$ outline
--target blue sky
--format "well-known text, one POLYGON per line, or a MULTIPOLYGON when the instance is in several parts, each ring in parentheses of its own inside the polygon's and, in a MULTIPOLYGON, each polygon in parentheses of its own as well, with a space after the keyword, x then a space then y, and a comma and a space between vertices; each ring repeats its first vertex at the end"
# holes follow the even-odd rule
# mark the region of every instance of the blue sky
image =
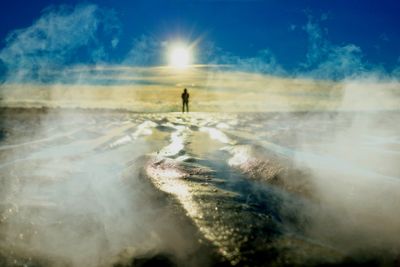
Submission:
MULTIPOLYGON (((112 10, 119 21, 120 33, 118 47, 109 53, 108 59, 111 63, 121 61, 131 49, 133 41, 143 35, 151 37, 159 41, 177 38, 193 41, 197 38, 202 38, 203 43, 209 42, 226 52, 242 58, 255 57, 260 50, 268 49, 283 68, 290 72, 306 61, 306 57, 309 46, 307 33, 303 29, 311 18, 319 26, 330 43, 339 45, 353 44, 360 48, 365 62, 382 66, 389 71, 399 64, 400 50, 399 20, 400 6, 398 1, 277 1, 183 0, 179 1, 157 0, 130 1, 112 0, 89 1, 103 9, 112 10)), ((1 47, 6 46, 5 38, 14 30, 28 27, 41 16, 43 9, 63 4, 74 6, 82 1, 26 1, 16 0, 3 3, 0 13, 1 19, 0 32, 1 47)))
MULTIPOLYGON (((400 6, 396 1, 334 1, 190 0, 147 0, 139 1, 101 0, 88 2, 74 1, 15 1, 4 3, 0 12, 0 91, 4 102, 19 106, 21 102, 59 105, 98 106, 108 105, 120 107, 124 101, 128 107, 135 105, 147 111, 154 100, 145 99, 158 96, 164 92, 178 95, 183 86, 197 93, 203 104, 216 106, 220 99, 246 102, 244 110, 252 110, 256 100, 259 111, 273 107, 277 110, 290 108, 294 105, 303 109, 339 107, 342 95, 348 99, 344 108, 353 108, 355 98, 361 105, 356 108, 399 108, 400 52, 399 20, 400 6), (168 66, 167 53, 177 40, 193 46, 194 56, 192 67, 180 72, 168 66)), ((170 110, 175 110, 176 102, 163 104, 170 110)))

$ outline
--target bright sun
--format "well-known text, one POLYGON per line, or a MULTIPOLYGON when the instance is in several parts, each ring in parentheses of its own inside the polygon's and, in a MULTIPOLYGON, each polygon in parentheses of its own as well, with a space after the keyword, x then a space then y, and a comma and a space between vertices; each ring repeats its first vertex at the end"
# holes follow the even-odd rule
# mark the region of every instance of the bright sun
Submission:
POLYGON ((190 48, 186 47, 182 45, 177 45, 172 47, 169 53, 169 64, 173 67, 181 69, 187 68, 190 64, 191 58, 190 48))

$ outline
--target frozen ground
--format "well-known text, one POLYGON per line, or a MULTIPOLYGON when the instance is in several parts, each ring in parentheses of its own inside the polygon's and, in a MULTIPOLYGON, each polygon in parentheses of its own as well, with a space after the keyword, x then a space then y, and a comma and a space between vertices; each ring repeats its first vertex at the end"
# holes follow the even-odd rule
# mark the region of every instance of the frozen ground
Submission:
POLYGON ((177 113, 145 114, 101 111, 10 109, 1 112, 0 176, 0 266, 292 266, 349 265, 395 266, 399 264, 400 202, 400 137, 398 129, 399 113, 391 112, 365 113, 246 113, 242 114, 200 113, 183 114, 177 113))

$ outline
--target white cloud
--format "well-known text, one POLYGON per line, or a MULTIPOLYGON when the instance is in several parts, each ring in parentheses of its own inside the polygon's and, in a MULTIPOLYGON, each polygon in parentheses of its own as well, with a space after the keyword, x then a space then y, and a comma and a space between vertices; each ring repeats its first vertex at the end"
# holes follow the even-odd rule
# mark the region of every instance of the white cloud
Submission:
POLYGON ((6 67, 8 71, 8 80, 14 81, 23 81, 30 80, 41 81, 50 78, 49 75, 55 69, 63 68, 65 64, 74 61, 74 57, 85 58, 90 62, 94 62, 106 59, 106 48, 98 38, 97 35, 99 31, 103 31, 107 34, 116 35, 120 32, 113 13, 99 8, 95 5, 79 5, 74 8, 66 6, 46 9, 41 17, 29 27, 11 32, 6 39, 6 46, 0 53, 0 59, 6 67), (106 24, 111 22, 111 26, 106 24))
POLYGON ((158 65, 163 61, 160 60, 161 54, 164 49, 162 47, 163 42, 160 42, 154 38, 146 35, 142 35, 138 38, 134 39, 132 46, 126 57, 122 63, 135 66, 141 66, 158 65))
POLYGON ((112 47, 115 48, 116 48, 116 47, 119 43, 119 39, 117 38, 113 38, 111 42, 112 47))
POLYGON ((321 79, 331 79, 340 80, 361 75, 365 72, 371 70, 376 71, 373 66, 364 61, 362 51, 360 47, 351 43, 339 45, 331 43, 326 37, 327 33, 327 29, 320 27, 322 26, 309 15, 308 23, 302 28, 308 35, 308 51, 306 55, 306 62, 302 64, 299 73, 303 75, 321 79))

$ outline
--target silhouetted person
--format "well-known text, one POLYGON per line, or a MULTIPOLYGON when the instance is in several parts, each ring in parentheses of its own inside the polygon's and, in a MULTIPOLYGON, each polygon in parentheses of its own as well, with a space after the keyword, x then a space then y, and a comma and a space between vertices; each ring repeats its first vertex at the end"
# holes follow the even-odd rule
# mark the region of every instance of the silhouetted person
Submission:
POLYGON ((182 100, 182 112, 184 112, 185 111, 185 107, 186 105, 186 110, 188 113, 189 111, 189 93, 188 93, 186 88, 185 87, 184 91, 181 96, 182 100))

